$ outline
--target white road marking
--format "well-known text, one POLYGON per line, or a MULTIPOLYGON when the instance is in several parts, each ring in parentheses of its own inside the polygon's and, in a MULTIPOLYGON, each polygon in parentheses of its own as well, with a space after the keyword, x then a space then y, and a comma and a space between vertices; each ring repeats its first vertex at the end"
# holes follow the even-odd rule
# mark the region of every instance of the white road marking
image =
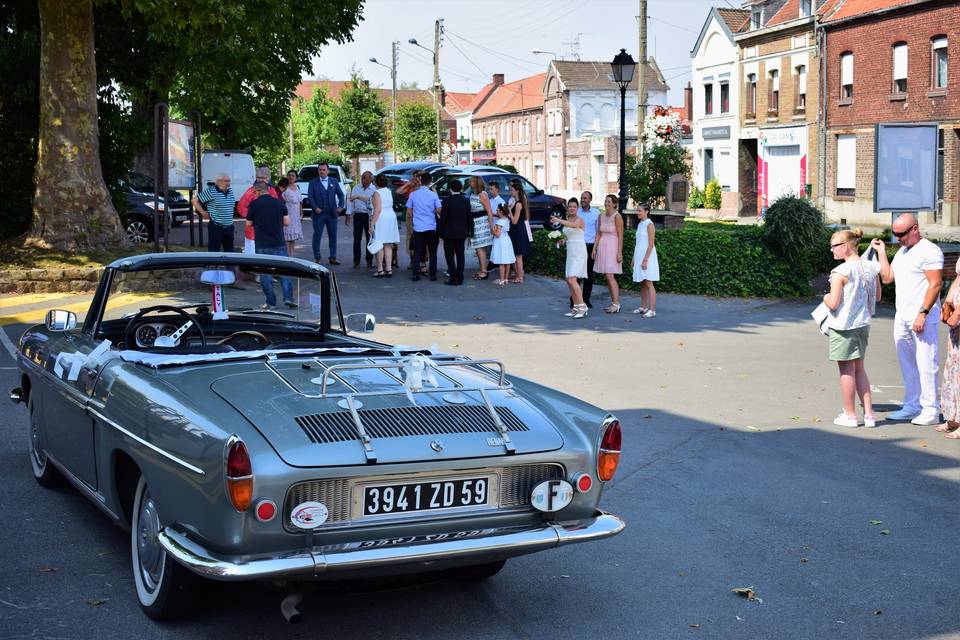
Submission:
POLYGON ((8 336, 5 330, 0 327, 0 343, 7 351, 12 359, 16 362, 17 357, 16 356, 17 352, 16 348, 8 336))

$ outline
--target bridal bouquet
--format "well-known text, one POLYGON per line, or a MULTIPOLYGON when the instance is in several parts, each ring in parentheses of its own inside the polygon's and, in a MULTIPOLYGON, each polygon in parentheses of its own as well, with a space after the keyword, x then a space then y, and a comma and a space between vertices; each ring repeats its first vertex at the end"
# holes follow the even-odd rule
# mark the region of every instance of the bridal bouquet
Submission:
POLYGON ((548 233, 547 238, 555 244, 555 248, 558 250, 565 241, 564 234, 559 230, 555 230, 548 233))

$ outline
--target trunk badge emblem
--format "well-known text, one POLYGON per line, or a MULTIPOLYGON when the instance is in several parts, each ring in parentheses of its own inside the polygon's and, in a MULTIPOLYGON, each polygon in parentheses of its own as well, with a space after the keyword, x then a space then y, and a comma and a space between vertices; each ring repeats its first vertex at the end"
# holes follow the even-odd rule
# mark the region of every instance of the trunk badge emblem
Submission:
POLYGON ((431 441, 430 446, 431 449, 436 452, 440 452, 444 449, 442 442, 438 439, 431 441))

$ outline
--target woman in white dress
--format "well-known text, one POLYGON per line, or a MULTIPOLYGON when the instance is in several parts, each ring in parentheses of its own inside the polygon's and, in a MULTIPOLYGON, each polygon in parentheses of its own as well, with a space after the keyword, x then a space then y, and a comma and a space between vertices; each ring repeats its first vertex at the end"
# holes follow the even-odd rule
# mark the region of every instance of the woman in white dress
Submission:
POLYGON ((634 255, 632 261, 633 274, 632 278, 634 282, 640 283, 641 299, 641 306, 632 312, 646 318, 652 318, 656 316, 656 293, 654 283, 660 279, 659 264, 655 244, 655 227, 649 217, 650 211, 648 204, 640 204, 638 208, 638 222, 634 255))
POLYGON ((287 256, 294 257, 296 241, 303 239, 302 222, 302 203, 303 197, 297 185, 297 171, 290 170, 286 176, 288 183, 282 194, 282 198, 285 204, 289 218, 289 224, 283 230, 287 248, 287 256))
POLYGON ((369 223, 370 227, 369 235, 384 246, 376 253, 374 260, 376 269, 374 277, 392 277, 392 264, 393 245, 400 243, 397 215, 394 210, 392 194, 387 186, 389 182, 386 175, 376 175, 375 182, 377 189, 373 195, 372 202, 373 213, 369 223))
POLYGON ((490 258, 490 263, 498 265, 499 271, 499 277, 493 284, 503 287, 509 282, 507 278, 510 266, 515 264, 516 258, 511 238, 509 232, 511 225, 506 203, 502 203, 498 206, 494 229, 494 238, 490 258))
POLYGON ((565 238, 566 252, 565 276, 573 306, 566 316, 578 319, 586 317, 588 312, 588 307, 583 301, 582 290, 577 279, 588 277, 587 270, 587 252, 584 237, 585 222, 578 214, 579 202, 576 198, 571 198, 567 205, 567 216, 565 220, 551 215, 550 222, 554 225, 558 224, 564 227, 563 231, 565 238))

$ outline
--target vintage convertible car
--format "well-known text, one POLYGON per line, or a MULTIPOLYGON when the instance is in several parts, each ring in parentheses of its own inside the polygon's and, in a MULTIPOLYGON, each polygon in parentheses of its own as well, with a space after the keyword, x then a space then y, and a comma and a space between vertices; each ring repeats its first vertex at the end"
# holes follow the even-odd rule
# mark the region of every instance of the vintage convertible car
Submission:
MULTIPOLYGON (((48 488, 67 480, 130 534, 136 596, 149 617, 169 618, 186 612, 199 577, 215 580, 264 580, 288 586, 314 580, 416 573, 465 567, 475 577, 493 576, 509 558, 567 544, 603 539, 623 531, 624 522, 597 507, 605 484, 616 472, 621 448, 621 426, 612 414, 522 378, 506 375, 502 363, 379 343, 359 336, 373 330, 374 318, 367 314, 342 315, 336 278, 323 267, 303 260, 262 255, 179 253, 145 255, 118 260, 106 268, 82 325, 71 311, 51 310, 44 324, 24 332, 17 351, 21 382, 10 397, 29 407, 29 454, 36 481, 48 488), (294 292, 288 309, 261 308, 262 286, 239 278, 253 275, 269 283, 279 276, 294 292)), ((284 605, 288 618, 297 614, 289 596, 284 605)))

